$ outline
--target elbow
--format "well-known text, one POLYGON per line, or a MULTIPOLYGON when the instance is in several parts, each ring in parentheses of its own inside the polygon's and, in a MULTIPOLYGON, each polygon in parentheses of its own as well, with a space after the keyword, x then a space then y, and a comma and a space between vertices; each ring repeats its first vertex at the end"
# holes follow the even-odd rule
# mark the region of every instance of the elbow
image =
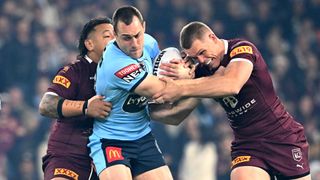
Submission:
POLYGON ((240 85, 234 82, 232 82, 229 87, 228 90, 227 94, 230 95, 238 95, 241 89, 242 89, 242 85, 240 85))
POLYGON ((41 101, 39 105, 38 110, 40 114, 40 115, 45 116, 46 112, 46 109, 43 102, 41 101))
POLYGON ((177 126, 184 120, 182 119, 180 119, 172 117, 160 115, 158 115, 155 113, 151 113, 150 117, 151 117, 152 120, 163 123, 168 125, 172 125, 177 126))

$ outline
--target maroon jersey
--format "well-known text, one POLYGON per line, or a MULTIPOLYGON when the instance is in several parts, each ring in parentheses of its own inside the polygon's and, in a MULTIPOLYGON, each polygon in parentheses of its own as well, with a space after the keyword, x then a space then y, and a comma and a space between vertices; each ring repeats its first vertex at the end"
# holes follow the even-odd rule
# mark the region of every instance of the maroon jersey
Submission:
MULTIPOLYGON (((95 95, 94 86, 94 78, 97 64, 93 62, 90 63, 89 61, 83 58, 79 58, 77 61, 64 67, 58 71, 57 75, 53 78, 53 84, 48 89, 48 91, 53 92, 66 99, 73 100, 87 100, 95 95)), ((90 134, 92 129, 93 119, 83 116, 79 116, 70 118, 58 119, 54 126, 49 139, 48 148, 48 153, 55 153, 71 155, 79 155, 88 156, 88 150, 87 145, 88 141, 88 137, 90 134)))
MULTIPOLYGON (((220 64, 225 67, 230 63, 237 61, 246 61, 253 64, 253 70, 249 78, 237 95, 219 98, 214 99, 220 103, 226 112, 235 136, 231 149, 232 163, 232 168, 239 166, 256 166, 266 170, 274 175, 296 178, 309 174, 308 153, 308 144, 305 137, 302 125, 295 121, 291 115, 287 112, 275 92, 271 78, 267 69, 267 65, 257 48, 250 42, 238 39, 224 41, 227 48, 223 59, 220 64)), ((216 70, 211 70, 201 64, 196 70, 196 77, 211 76, 216 70)))
MULTIPOLYGON (((280 101, 275 92, 271 78, 268 71, 266 63, 260 53, 254 45, 250 42, 238 39, 236 39, 227 41, 228 45, 227 52, 222 60, 221 65, 225 67, 234 61, 243 60, 251 62, 253 65, 253 70, 250 77, 237 95, 214 99, 219 102, 226 112, 236 136, 236 137, 249 136, 260 137, 274 134, 277 128, 293 118, 286 112, 286 111, 283 105, 280 101)), ((197 77, 212 75, 215 71, 200 65, 196 72, 197 77)))

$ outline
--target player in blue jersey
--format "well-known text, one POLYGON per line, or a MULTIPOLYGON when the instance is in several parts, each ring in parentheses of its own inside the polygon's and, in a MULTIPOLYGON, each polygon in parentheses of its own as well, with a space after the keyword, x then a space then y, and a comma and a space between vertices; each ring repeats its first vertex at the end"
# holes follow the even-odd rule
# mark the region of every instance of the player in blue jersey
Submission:
POLYGON ((96 90, 97 94, 105 96, 107 101, 111 102, 113 106, 109 116, 104 121, 98 120, 94 121, 93 133, 90 137, 90 142, 88 145, 91 149, 91 154, 100 179, 136 179, 141 180, 145 179, 160 180, 167 180, 173 178, 168 167, 165 163, 163 157, 154 137, 151 132, 150 123, 150 118, 147 108, 148 97, 152 97, 156 93, 160 91, 165 87, 165 83, 152 74, 152 61, 160 51, 157 42, 149 35, 145 33, 145 23, 141 14, 135 7, 127 6, 117 9, 113 15, 113 22, 116 39, 106 47, 103 57, 98 65, 97 70, 96 90))

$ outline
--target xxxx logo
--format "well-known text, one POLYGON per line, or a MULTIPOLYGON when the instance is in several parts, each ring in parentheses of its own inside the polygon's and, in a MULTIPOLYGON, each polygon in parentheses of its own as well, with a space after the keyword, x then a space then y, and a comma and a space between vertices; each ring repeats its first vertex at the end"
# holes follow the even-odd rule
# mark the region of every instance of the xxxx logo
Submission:
POLYGON ((75 180, 78 180, 79 175, 73 171, 68 169, 62 168, 55 168, 54 175, 64 175, 70 177, 75 180))

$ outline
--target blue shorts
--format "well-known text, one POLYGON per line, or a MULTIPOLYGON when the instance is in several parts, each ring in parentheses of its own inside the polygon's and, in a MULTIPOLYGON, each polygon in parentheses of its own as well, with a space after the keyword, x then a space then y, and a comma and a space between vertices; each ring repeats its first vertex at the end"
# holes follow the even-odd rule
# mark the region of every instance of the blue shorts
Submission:
POLYGON ((138 140, 130 141, 101 139, 93 134, 90 137, 90 141, 89 146, 91 150, 90 156, 91 156, 96 167, 96 170, 99 175, 105 168, 118 164, 122 164, 125 165, 131 169, 132 176, 134 177, 147 171, 166 165, 164 159, 156 141, 151 132, 138 140))

